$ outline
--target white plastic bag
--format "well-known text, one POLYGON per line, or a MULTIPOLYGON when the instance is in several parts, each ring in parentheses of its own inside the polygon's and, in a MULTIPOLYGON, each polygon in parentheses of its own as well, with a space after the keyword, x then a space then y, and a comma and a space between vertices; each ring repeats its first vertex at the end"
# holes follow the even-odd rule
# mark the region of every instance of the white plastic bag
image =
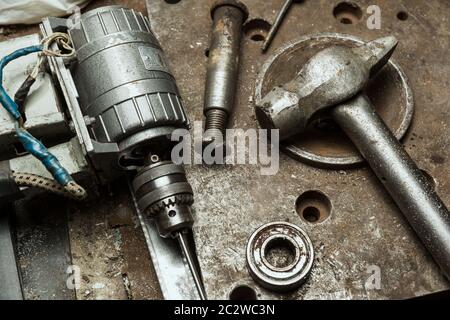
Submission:
POLYGON ((90 0, 0 0, 0 25, 17 24, 30 24, 39 23, 44 17, 51 16, 64 16, 79 12, 79 9, 85 6, 90 0))

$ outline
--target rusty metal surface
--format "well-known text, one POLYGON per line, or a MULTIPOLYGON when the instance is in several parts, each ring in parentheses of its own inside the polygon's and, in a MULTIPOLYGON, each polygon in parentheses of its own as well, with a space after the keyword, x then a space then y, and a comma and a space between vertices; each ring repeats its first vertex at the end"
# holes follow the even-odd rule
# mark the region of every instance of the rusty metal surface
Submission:
MULTIPOLYGON (((367 168, 339 171, 317 169, 282 155, 278 175, 261 177, 258 166, 217 167, 193 166, 186 168, 195 193, 194 213, 198 222, 194 229, 197 244, 207 292, 210 298, 227 298, 234 287, 245 284, 255 289, 259 298, 306 299, 320 298, 359 299, 405 298, 445 289, 449 285, 372 172, 367 168), (257 286, 248 274, 245 263, 245 248, 248 237, 261 224, 277 220, 287 220, 305 229, 311 238, 316 252, 316 261, 310 278, 300 290, 286 295, 276 295, 257 286), (331 216, 323 222, 314 224, 303 219, 296 213, 296 198, 307 190, 319 190, 331 200, 331 216), (365 285, 374 270, 380 270, 380 289, 365 285)), ((399 38, 400 44, 394 57, 410 79, 416 105, 416 109, 412 125, 403 142, 407 150, 421 168, 427 171, 435 180, 437 191, 446 203, 450 203, 449 159, 449 92, 450 64, 447 54, 450 44, 448 15, 450 11, 450 5, 446 0, 420 1, 356 1, 361 10, 360 22, 357 13, 353 24, 340 23, 342 19, 353 19, 355 14, 339 10, 334 18, 333 10, 341 1, 331 0, 304 1, 293 5, 266 55, 260 54, 261 39, 258 35, 267 31, 267 22, 272 21, 283 1, 256 1, 246 0, 250 15, 242 45, 241 70, 234 116, 229 126, 245 129, 258 127, 253 111, 253 95, 257 74, 270 54, 284 43, 305 35, 323 32, 335 32, 349 34, 368 40, 391 34, 399 38), (382 25, 380 30, 368 30, 365 22, 369 16, 366 12, 367 7, 374 4, 381 8, 382 25), (399 12, 407 12, 408 18, 404 20, 405 14, 397 16, 399 12)), ((191 121, 202 120, 203 94, 211 19, 208 12, 211 1, 193 0, 170 4, 163 0, 147 0, 151 25, 165 51, 187 106, 191 121)))
MULTIPOLYGON (((194 229, 199 258, 209 298, 227 298, 232 289, 244 284, 255 288, 258 298, 304 299, 321 298, 358 299, 405 298, 442 290, 450 287, 370 169, 338 171, 317 169, 281 155, 279 173, 274 176, 260 176, 260 168, 253 166, 218 167, 195 166, 187 167, 188 177, 194 189, 196 201, 193 208, 197 223, 194 229), (299 291, 285 295, 276 295, 257 286, 248 274, 245 264, 246 241, 253 231, 264 223, 276 220, 290 221, 307 231, 313 243, 316 255, 311 277, 299 291), (306 204, 295 202, 306 190, 318 190, 330 200, 320 211, 331 211, 329 218, 314 224, 298 214, 306 204), (381 274, 381 289, 367 290, 365 286, 373 266, 379 266, 381 274)), ((263 1, 245 0, 250 12, 249 23, 242 41, 241 69, 234 115, 229 126, 246 129, 258 127, 253 110, 253 95, 257 74, 270 55, 283 44, 309 34, 332 32, 351 34, 368 40, 393 33, 401 42, 394 57, 409 77, 414 94, 416 109, 412 125, 403 142, 407 150, 421 168, 433 177, 438 192, 446 204, 450 203, 449 129, 450 63, 448 57, 450 46, 450 3, 445 0, 423 1, 419 0, 399 1, 367 0, 356 1, 362 9, 362 20, 354 24, 341 24, 333 15, 333 9, 341 0, 306 0, 291 7, 266 56, 260 53, 262 33, 266 32, 284 0, 263 1), (382 29, 369 31, 365 24, 367 6, 378 3, 382 10, 382 29), (398 20, 397 15, 401 10, 408 13, 408 20, 398 20)), ((136 226, 127 187, 122 181, 113 187, 111 192, 104 190, 84 205, 70 205, 69 233, 73 264, 80 266, 82 284, 76 294, 77 299, 159 299, 161 295, 141 230, 136 226)), ((162 0, 147 0, 151 25, 166 53, 192 121, 201 121, 202 115, 205 75, 211 23, 209 8, 211 1, 197 0, 166 1, 162 0)), ((100 0, 92 2, 86 10, 103 5, 120 4, 145 12, 145 0, 100 0)), ((0 40, 36 32, 37 27, 2 27, 0 33, 0 40)), ((341 10, 337 16, 348 19, 349 14, 341 10)), ((321 200, 313 197, 306 200, 314 204, 321 200)))

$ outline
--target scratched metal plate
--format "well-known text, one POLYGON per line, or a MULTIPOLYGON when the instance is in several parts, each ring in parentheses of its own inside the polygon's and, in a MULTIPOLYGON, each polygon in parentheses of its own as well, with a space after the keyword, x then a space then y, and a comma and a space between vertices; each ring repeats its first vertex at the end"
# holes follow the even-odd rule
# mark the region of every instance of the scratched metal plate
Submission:
MULTIPOLYGON (((188 175, 196 193, 195 213, 199 221, 195 230, 199 257, 210 298, 227 298, 230 290, 239 284, 247 284, 257 290, 261 298, 405 298, 445 289, 449 286, 370 170, 363 169, 340 172, 316 169, 293 160, 283 154, 279 175, 261 178, 257 167, 188 167, 188 175), (285 296, 274 295, 258 287, 246 272, 244 251, 247 238, 261 224, 276 219, 288 219, 305 229, 311 236, 317 255, 312 276, 301 290, 285 296), (320 224, 310 225, 299 218, 295 210, 295 201, 299 194, 311 189, 322 190, 331 200, 333 207, 331 218, 320 224), (364 286, 372 266, 379 266, 381 273, 381 290, 366 290, 364 286)), ((447 55, 450 45, 450 4, 447 0, 357 1, 364 12, 369 5, 379 4, 382 10, 382 30, 368 30, 365 25, 368 15, 364 14, 360 23, 349 25, 339 23, 333 16, 333 9, 339 0, 306 0, 291 9, 266 58, 259 53, 261 42, 251 41, 247 35, 243 40, 243 52, 236 111, 231 126, 245 129, 257 127, 253 111, 253 93, 257 73, 270 54, 284 43, 317 32, 335 32, 351 34, 367 40, 392 33, 400 39, 400 46, 394 56, 409 77, 414 93, 416 112, 411 129, 404 140, 407 150, 423 169, 433 176, 439 193, 446 203, 450 204, 449 127, 449 94, 450 62, 447 55), (405 22, 396 18, 399 11, 408 11, 409 17, 405 22)), ((82 205, 69 204, 69 230, 72 261, 81 270, 81 286, 76 292, 77 299, 155 299, 161 296, 142 233, 135 219, 126 184, 92 194, 92 200, 82 205)), ((165 50, 186 103, 191 120, 201 120, 206 61, 205 52, 209 42, 209 0, 182 0, 176 4, 169 4, 164 0, 148 0, 151 24, 165 50)), ((247 1, 252 19, 259 18, 272 21, 283 0, 247 1)), ((145 2, 141 0, 96 0, 86 10, 103 5, 120 4, 145 12, 145 2)), ((0 27, 0 40, 37 32, 37 27, 0 27)), ((42 284, 49 280, 43 276, 42 284)), ((61 276, 61 284, 67 279, 61 276)))
MULTIPOLYGON (((207 292, 210 298, 228 298, 232 289, 241 284, 253 287, 260 298, 305 299, 323 298, 359 299, 406 298, 447 289, 449 285, 372 172, 366 168, 344 171, 317 169, 282 155, 278 174, 271 176, 261 176, 258 166, 211 167, 201 166, 188 166, 188 177, 195 191, 194 213, 197 219, 195 237, 207 292), (286 220, 298 225, 308 232, 313 242, 316 254, 315 264, 309 281, 298 291, 285 295, 274 294, 256 285, 250 277, 245 266, 245 244, 252 232, 262 224, 276 220, 286 220), (328 196, 332 204, 332 212, 330 218, 319 224, 306 223, 295 211, 295 202, 298 196, 308 190, 320 190, 328 196), (378 268, 381 273, 380 289, 370 288, 365 285, 373 271, 378 268)), ((416 109, 412 126, 403 141, 407 150, 422 168, 434 178, 438 192, 446 203, 450 204, 449 157, 449 135, 450 104, 449 100, 450 64, 448 53, 450 46, 450 3, 445 0, 433 0, 425 2, 420 0, 398 1, 364 0, 357 1, 363 13, 360 21, 352 24, 343 24, 334 17, 333 10, 340 0, 307 0, 293 5, 266 56, 260 53, 261 42, 250 39, 260 26, 260 22, 243 37, 240 80, 235 110, 231 123, 233 127, 245 129, 258 127, 253 111, 253 96, 257 73, 270 54, 284 43, 312 33, 331 32, 351 34, 368 40, 393 33, 401 42, 394 56, 409 78, 414 94, 416 109), (367 7, 376 4, 381 8, 382 25, 380 30, 370 30, 366 27, 367 7), (408 12, 408 19, 402 20, 397 17, 400 11, 408 12)), ((146 0, 152 27, 166 53, 171 69, 175 75, 192 121, 201 121, 205 74, 211 22, 209 8, 211 1, 199 0, 168 1, 164 0, 146 0)), ((251 19, 273 20, 283 0, 264 1, 246 0, 251 19)))

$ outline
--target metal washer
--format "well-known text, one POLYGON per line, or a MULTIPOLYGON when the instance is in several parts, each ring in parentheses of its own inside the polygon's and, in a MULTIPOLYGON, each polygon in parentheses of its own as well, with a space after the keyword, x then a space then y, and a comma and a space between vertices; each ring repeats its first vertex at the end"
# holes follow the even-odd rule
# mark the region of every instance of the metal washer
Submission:
POLYGON ((260 227, 250 236, 247 246, 246 252, 248 269, 253 279, 265 288, 273 291, 282 292, 294 290, 304 283, 310 272, 314 261, 314 252, 312 243, 305 231, 293 224, 285 222, 271 222, 260 227), (282 267, 277 267, 272 265, 267 261, 265 252, 271 242, 279 239, 290 242, 294 250, 294 259, 289 265, 282 267))

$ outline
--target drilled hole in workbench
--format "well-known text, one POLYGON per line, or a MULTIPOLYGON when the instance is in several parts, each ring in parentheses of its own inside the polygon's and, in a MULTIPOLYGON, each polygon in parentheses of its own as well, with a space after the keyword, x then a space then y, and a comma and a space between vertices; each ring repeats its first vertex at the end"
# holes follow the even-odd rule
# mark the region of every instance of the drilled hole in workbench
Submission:
POLYGON ((334 8, 333 13, 334 17, 343 24, 354 24, 361 20, 363 14, 361 8, 356 4, 352 2, 341 2, 334 8))
POLYGON ((306 220, 309 222, 313 223, 317 222, 320 218, 320 211, 318 208, 311 206, 309 206, 304 209, 302 213, 305 220, 306 220))
POLYGON ((277 238, 270 241, 267 245, 265 249, 264 256, 269 264, 276 268, 285 268, 293 264, 295 257, 295 249, 294 244, 290 241, 286 239, 281 238, 277 238))
POLYGON ((251 40, 256 41, 263 41, 265 40, 265 36, 261 34, 255 34, 251 36, 251 40))
POLYGON ((404 11, 400 11, 399 13, 398 11, 397 18, 402 21, 406 21, 409 17, 408 13, 404 11))
POLYGON ((346 24, 353 24, 353 21, 351 19, 347 18, 342 18, 340 21, 341 23, 346 24))
POLYGON ((331 202, 327 196, 323 193, 319 191, 312 190, 304 193, 299 196, 296 201, 296 211, 304 221, 311 223, 319 223, 325 221, 331 214, 332 207, 331 202))
POLYGON ((164 0, 166 3, 171 4, 176 4, 180 2, 182 0, 164 0))
POLYGON ((271 27, 270 23, 262 19, 254 19, 249 21, 245 24, 243 28, 244 34, 252 40, 257 42, 264 41, 271 27))
POLYGON ((229 296, 230 300, 257 300, 257 296, 255 290, 252 288, 248 286, 244 285, 240 285, 232 290, 229 296))

